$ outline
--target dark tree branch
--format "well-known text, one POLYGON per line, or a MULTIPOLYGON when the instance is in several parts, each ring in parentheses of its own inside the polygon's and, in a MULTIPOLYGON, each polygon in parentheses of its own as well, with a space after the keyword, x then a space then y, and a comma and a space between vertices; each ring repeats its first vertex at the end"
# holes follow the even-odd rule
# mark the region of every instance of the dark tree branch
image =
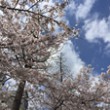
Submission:
MULTIPOLYGON (((34 12, 26 9, 15 8, 11 7, 4 6, 0 5, 0 8, 5 9, 11 10, 14 11, 25 12, 35 14, 37 14, 37 13, 34 12)), ((38 14, 39 15, 39 12, 38 14)))
POLYGON ((64 100, 59 100, 61 101, 57 103, 59 104, 55 106, 54 110, 56 110, 62 106, 64 102, 64 100))
POLYGON ((53 19, 50 17, 43 15, 39 13, 34 12, 27 9, 14 8, 0 5, 0 8, 5 9, 11 10, 14 11, 25 12, 37 15, 41 15, 39 16, 44 17, 48 19, 53 21, 59 25, 61 24, 57 21, 58 20, 53 19))
POLYGON ((24 81, 22 80, 19 85, 17 90, 15 98, 13 103, 12 110, 20 110, 20 107, 23 94, 26 81, 24 81))
POLYGON ((16 7, 19 2, 19 0, 17 0, 14 7, 16 7))
POLYGON ((39 1, 38 1, 32 5, 28 10, 29 10, 38 4, 39 1))

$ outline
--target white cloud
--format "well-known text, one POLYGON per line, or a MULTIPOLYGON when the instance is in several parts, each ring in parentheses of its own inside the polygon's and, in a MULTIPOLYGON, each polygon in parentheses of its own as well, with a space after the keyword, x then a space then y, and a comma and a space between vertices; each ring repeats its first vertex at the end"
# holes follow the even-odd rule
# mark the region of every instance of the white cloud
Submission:
POLYGON ((85 36, 88 41, 93 42, 97 40, 97 38, 99 38, 103 39, 104 42, 110 42, 110 30, 109 32, 110 28, 110 17, 101 19, 98 19, 96 16, 95 18, 86 20, 85 23, 84 27, 83 27, 85 31, 85 36))
POLYGON ((64 60, 64 64, 62 65, 66 66, 69 71, 69 72, 73 74, 73 76, 76 75, 77 75, 77 74, 80 70, 85 64, 84 63, 80 58, 79 56, 75 51, 73 47, 73 45, 71 41, 67 41, 65 44, 60 47, 61 48, 62 48, 60 51, 52 56, 49 61, 51 62, 51 65, 53 69, 51 70, 55 72, 59 71, 58 58, 60 55, 60 53, 64 53, 62 54, 63 56, 61 57, 65 59, 62 60, 64 60))
POLYGON ((75 14, 76 8, 76 6, 75 1, 72 1, 68 4, 70 5, 67 5, 66 9, 68 13, 68 14, 72 15, 75 14))
POLYGON ((110 52, 110 16, 106 18, 99 19, 98 16, 96 16, 87 20, 85 20, 85 24, 84 24, 83 28, 85 31, 85 37, 88 41, 92 43, 93 42, 98 42, 99 40, 97 39, 102 39, 106 44, 107 42, 107 44, 103 51, 103 54, 108 56, 109 58, 110 52))
POLYGON ((72 0, 69 5, 67 5, 66 9, 68 13, 68 14, 73 15, 75 15, 76 19, 77 20, 82 19, 86 19, 88 17, 89 13, 91 10, 93 6, 96 1, 97 0, 84 0, 84 2, 79 4, 76 3, 75 0, 72 0))
POLYGON ((84 0, 84 3, 82 3, 77 7, 76 12, 76 19, 78 20, 80 18, 85 19, 87 17, 93 6, 96 1, 97 0, 84 0))
POLYGON ((72 43, 73 42, 68 41, 64 46, 62 50, 62 53, 64 53, 64 56, 66 60, 65 64, 68 65, 70 72, 74 73, 72 74, 77 74, 82 67, 84 66, 84 62, 81 60, 79 56, 74 49, 74 47, 72 43))

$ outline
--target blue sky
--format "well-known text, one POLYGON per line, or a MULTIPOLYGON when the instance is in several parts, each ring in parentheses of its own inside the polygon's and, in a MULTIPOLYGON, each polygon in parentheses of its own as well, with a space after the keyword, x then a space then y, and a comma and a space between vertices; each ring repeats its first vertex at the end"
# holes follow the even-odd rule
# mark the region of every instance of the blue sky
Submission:
MULTIPOLYGON (((65 16, 62 18, 58 18, 58 20, 62 20, 66 21, 66 23, 72 27, 76 26, 75 27, 80 29, 80 35, 79 39, 71 39, 72 42, 67 42, 63 49, 67 62, 67 66, 68 64, 73 73, 79 72, 76 70, 80 70, 83 66, 91 64, 94 69, 94 73, 100 74, 101 72, 105 72, 110 63, 109 59, 110 59, 110 17, 110 0, 70 0, 70 1, 69 5, 65 8, 65 16)), ((49 4, 52 5, 53 3, 54 2, 59 1, 61 2, 63 0, 50 0, 49 4)), ((43 4, 40 5, 43 6, 43 4)))
POLYGON ((72 42, 75 50, 79 57, 86 65, 90 64, 94 67, 94 71, 98 73, 103 72, 101 71, 106 71, 107 67, 110 63, 110 0, 71 0, 71 4, 68 6, 67 11, 67 16, 66 16, 69 21, 70 26, 74 26, 75 23, 79 23, 78 24, 77 28, 80 28, 80 37, 82 38, 76 39, 72 39, 72 42))

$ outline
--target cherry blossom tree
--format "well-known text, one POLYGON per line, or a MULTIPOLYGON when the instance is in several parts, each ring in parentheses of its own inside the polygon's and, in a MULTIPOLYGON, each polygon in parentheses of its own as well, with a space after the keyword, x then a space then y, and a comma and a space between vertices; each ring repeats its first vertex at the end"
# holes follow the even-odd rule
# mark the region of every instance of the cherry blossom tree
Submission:
POLYGON ((60 44, 67 40, 68 40, 69 36, 74 36, 78 34, 78 31, 67 26, 65 22, 63 22, 61 18, 63 17, 64 9, 68 3, 68 1, 62 1, 61 3, 55 2, 51 4, 49 3, 52 1, 48 0, 8 0, 10 1, 5 0, 1 0, 0 3, 0 56, 0 74, 4 77, 8 76, 10 78, 14 78, 19 81, 19 83, 17 91, 12 106, 12 110, 19 110, 26 82, 26 81, 33 84, 39 84, 39 82, 43 82, 43 81, 48 79, 47 76, 49 77, 47 73, 46 69, 48 65, 45 63, 49 57, 51 53, 51 49, 53 48, 57 49, 59 45, 60 44))
POLYGON ((60 44, 66 42, 72 35, 73 37, 78 34, 78 30, 74 28, 71 29, 63 19, 65 13, 64 12, 65 7, 68 5, 68 0, 60 2, 51 2, 51 0, 1 0, 0 3, 0 83, 1 81, 0 88, 0 109, 5 110, 18 110, 22 109, 35 110, 42 110, 46 109, 51 110, 74 110, 72 109, 79 110, 106 110, 110 109, 110 83, 109 79, 110 69, 109 67, 107 72, 95 77, 90 73, 92 73, 91 68, 85 67, 78 73, 76 77, 74 77, 70 74, 65 74, 65 70, 63 66, 62 55, 60 57, 59 61, 60 71, 53 74, 48 74, 48 67, 50 66, 47 62, 52 53, 53 49, 57 50, 60 44), (3 87, 9 78, 13 78, 16 82, 17 89, 16 91, 5 89, 4 91, 3 87), (24 108, 20 108, 21 104, 25 106, 24 108), (28 107, 27 103, 30 104, 28 107))
MULTIPOLYGON (((93 77, 91 68, 86 67, 82 68, 78 75, 74 78, 72 76, 68 75, 65 76, 62 82, 58 80, 58 79, 54 77, 51 81, 52 82, 47 84, 51 86, 44 90, 46 91, 41 90, 46 93, 48 98, 45 100, 44 98, 44 105, 48 105, 46 107, 50 110, 74 110, 72 109, 79 110, 106 110, 110 109, 110 89, 109 73, 108 74, 109 68, 108 71, 106 73, 102 73, 102 74, 98 76, 94 76, 93 77)), ((58 73, 57 75, 59 75, 58 73)))

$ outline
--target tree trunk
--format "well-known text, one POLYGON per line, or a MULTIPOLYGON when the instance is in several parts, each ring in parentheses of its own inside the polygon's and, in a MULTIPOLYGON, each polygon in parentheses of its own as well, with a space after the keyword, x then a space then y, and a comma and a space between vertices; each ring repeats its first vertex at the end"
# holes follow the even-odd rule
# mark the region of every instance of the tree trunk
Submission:
POLYGON ((18 87, 14 101, 12 106, 12 110, 19 110, 20 108, 22 98, 23 94, 26 81, 25 80, 21 80, 18 87))

